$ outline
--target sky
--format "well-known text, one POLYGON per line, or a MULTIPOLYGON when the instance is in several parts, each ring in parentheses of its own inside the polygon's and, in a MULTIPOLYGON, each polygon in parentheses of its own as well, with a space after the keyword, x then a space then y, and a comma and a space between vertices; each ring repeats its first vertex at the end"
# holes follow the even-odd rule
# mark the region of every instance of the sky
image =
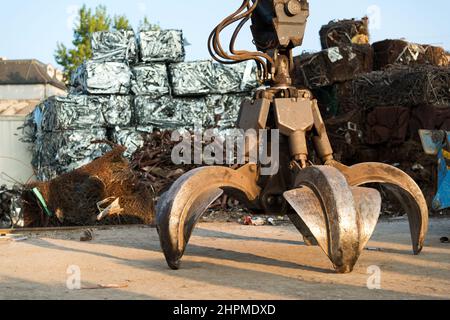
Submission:
MULTIPOLYGON (((11 59, 25 59, 34 58, 46 63, 56 64, 53 56, 57 41, 70 46, 73 34, 72 29, 74 24, 77 9, 85 3, 92 8, 103 3, 111 14, 125 14, 136 29, 140 20, 147 16, 152 23, 157 23, 164 29, 174 28, 183 30, 185 37, 191 45, 187 47, 187 60, 209 59, 206 41, 212 29, 226 16, 240 6, 242 0, 83 0, 3 0, 0 12, 0 57, 11 59)), ((321 26, 331 20, 347 18, 359 18, 367 14, 371 19, 371 41, 404 38, 410 41, 425 44, 434 44, 450 49, 450 20, 448 16, 450 9, 450 0, 430 0, 425 2, 417 0, 341 0, 337 1, 327 0, 310 0, 311 13, 306 32, 304 43, 300 51, 320 51, 320 42, 318 34, 321 26)), ((240 36, 237 48, 253 49, 248 26, 240 36)))

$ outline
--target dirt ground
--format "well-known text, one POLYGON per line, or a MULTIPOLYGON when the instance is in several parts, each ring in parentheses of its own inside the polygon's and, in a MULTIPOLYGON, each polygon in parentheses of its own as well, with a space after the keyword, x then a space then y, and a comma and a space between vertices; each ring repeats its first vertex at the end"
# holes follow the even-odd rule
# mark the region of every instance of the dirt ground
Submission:
POLYGON ((0 241, 0 299, 245 299, 450 299, 450 244, 441 243, 439 238, 450 235, 450 219, 432 219, 425 251, 419 256, 412 256, 407 219, 398 219, 380 222, 372 239, 357 265, 353 273, 345 275, 334 274, 328 260, 318 247, 306 247, 298 233, 291 225, 275 226, 245 226, 234 223, 202 223, 196 230, 184 259, 181 271, 169 270, 160 251, 156 229, 143 227, 131 227, 106 230, 94 230, 94 240, 90 242, 80 242, 81 231, 27 234, 28 240, 18 242, 0 241), (79 266, 82 290, 69 290, 66 285, 71 266, 79 266), (367 284, 372 274, 378 267, 381 272, 379 277, 381 289, 368 290, 367 284), (112 284, 124 288, 115 288, 92 290, 87 288, 112 284))

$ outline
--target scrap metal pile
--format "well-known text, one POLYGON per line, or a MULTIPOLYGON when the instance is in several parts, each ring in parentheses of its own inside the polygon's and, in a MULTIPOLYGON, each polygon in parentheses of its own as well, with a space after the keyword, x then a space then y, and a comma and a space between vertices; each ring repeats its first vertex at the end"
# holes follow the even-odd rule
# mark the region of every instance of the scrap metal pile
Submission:
MULTIPOLYGON (((251 63, 232 66, 222 66, 209 60, 186 62, 183 34, 181 30, 141 30, 136 34, 132 31, 117 31, 94 33, 92 37, 93 58, 81 65, 72 76, 68 97, 53 97, 39 104, 24 123, 22 140, 31 144, 33 155, 32 163, 39 181, 47 184, 38 186, 47 205, 54 207, 56 216, 60 205, 69 211, 67 203, 75 203, 71 197, 58 198, 63 204, 57 204, 45 190, 55 188, 64 193, 77 190, 72 182, 77 180, 81 170, 112 150, 115 145, 124 145, 127 149, 123 154, 128 158, 145 143, 146 134, 156 131, 185 129, 192 130, 197 126, 216 129, 220 133, 233 127, 240 105, 244 99, 252 96, 252 92, 258 85, 255 65, 251 63), (65 182, 71 186, 62 188, 65 182)), ((81 202, 85 213, 92 219, 94 211, 98 213, 97 198, 86 200, 76 195, 76 200, 81 202)), ((85 223, 89 220, 67 218, 71 212, 57 222, 70 225, 85 223)), ((103 199, 120 198, 117 193, 112 195, 108 187, 109 182, 101 180, 105 190, 102 194, 103 199)), ((26 225, 38 225, 46 221, 41 218, 44 211, 40 210, 41 219, 26 219, 26 225)), ((89 169, 89 175, 81 174, 89 185, 93 177, 98 178, 98 174, 89 169)), ((35 187, 27 185, 27 191, 35 187)), ((152 202, 152 196, 145 201, 152 202)), ((152 209, 147 214, 154 215, 152 209)), ((125 207, 120 203, 120 209, 125 207)))
POLYGON ((327 126, 333 146, 339 160, 349 165, 361 162, 374 161, 394 164, 412 176, 419 184, 426 194, 427 200, 431 201, 434 190, 436 160, 424 155, 418 133, 418 129, 431 129, 450 130, 450 70, 448 56, 443 48, 416 44, 401 40, 386 40, 369 45, 368 19, 334 21, 323 27, 320 34, 323 51, 316 53, 307 53, 295 58, 296 85, 311 89, 318 100, 322 112, 327 121, 327 126))

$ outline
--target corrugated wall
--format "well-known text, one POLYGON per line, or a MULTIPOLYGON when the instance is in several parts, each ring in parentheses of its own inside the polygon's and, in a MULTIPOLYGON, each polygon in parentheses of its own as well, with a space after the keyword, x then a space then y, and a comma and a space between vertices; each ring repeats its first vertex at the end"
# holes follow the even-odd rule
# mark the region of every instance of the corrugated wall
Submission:
POLYGON ((28 145, 19 141, 21 130, 16 129, 23 124, 25 118, 21 116, 7 116, 5 117, 0 117, 0 184, 6 184, 10 186, 14 184, 13 180, 23 183, 28 182, 33 176, 33 171, 31 165, 32 154, 28 149, 28 145))

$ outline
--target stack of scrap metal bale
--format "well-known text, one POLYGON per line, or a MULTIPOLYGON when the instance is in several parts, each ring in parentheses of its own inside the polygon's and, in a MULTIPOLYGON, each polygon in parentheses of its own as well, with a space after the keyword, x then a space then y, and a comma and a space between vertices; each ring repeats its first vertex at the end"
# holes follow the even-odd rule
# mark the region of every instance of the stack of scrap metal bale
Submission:
POLYGON ((320 33, 323 51, 312 54, 304 54, 295 58, 297 85, 311 89, 318 100, 323 113, 327 119, 329 132, 337 157, 346 164, 352 164, 363 161, 376 161, 393 163, 413 176, 424 190, 427 198, 431 201, 434 190, 434 173, 435 159, 425 156, 422 150, 418 133, 418 129, 435 129, 450 130, 450 72, 448 56, 443 48, 427 45, 420 45, 401 40, 386 40, 369 45, 368 20, 366 19, 334 21, 323 27, 320 33))
MULTIPOLYGON (((78 189, 92 191, 93 187, 101 185, 100 191, 90 193, 95 195, 78 206, 85 212, 96 212, 96 203, 108 198, 113 202, 120 196, 118 192, 110 192, 111 181, 129 186, 142 182, 137 176, 130 177, 130 167, 124 158, 118 160, 116 145, 126 146, 124 156, 129 159, 138 150, 142 151, 145 142, 154 138, 153 131, 186 129, 191 130, 198 126, 217 129, 220 133, 233 127, 241 103, 258 86, 255 67, 252 63, 224 67, 209 60, 185 62, 185 51, 182 30, 141 30, 136 34, 132 31, 113 31, 94 33, 92 37, 92 59, 84 62, 74 73, 71 79, 68 97, 53 97, 41 103, 26 120, 23 140, 31 144, 33 153, 33 163, 39 183, 28 186, 27 190, 37 187, 57 219, 45 219, 44 210, 33 213, 32 218, 25 219, 28 225, 56 224, 87 224, 92 217, 72 218, 77 215, 72 213, 67 203, 76 203, 73 193, 78 189), (104 158, 119 164, 113 179, 110 174, 104 174, 109 180, 96 181, 102 176, 90 167, 108 171, 106 166, 94 163, 104 158), (64 187, 74 192, 67 197, 51 196, 56 191, 51 189, 64 187), (66 214, 61 213, 61 204, 57 201, 65 201, 66 214), (74 183, 78 185, 81 180, 83 185, 75 188, 74 183), (118 176, 124 177, 122 181, 118 176)), ((36 195, 26 191, 25 198, 35 204, 36 195)), ((121 201, 120 208, 126 207, 121 201)), ((43 203, 36 205, 42 209, 43 203)), ((25 205, 29 210, 32 205, 25 205)), ((140 199, 146 198, 139 194, 140 199)))

